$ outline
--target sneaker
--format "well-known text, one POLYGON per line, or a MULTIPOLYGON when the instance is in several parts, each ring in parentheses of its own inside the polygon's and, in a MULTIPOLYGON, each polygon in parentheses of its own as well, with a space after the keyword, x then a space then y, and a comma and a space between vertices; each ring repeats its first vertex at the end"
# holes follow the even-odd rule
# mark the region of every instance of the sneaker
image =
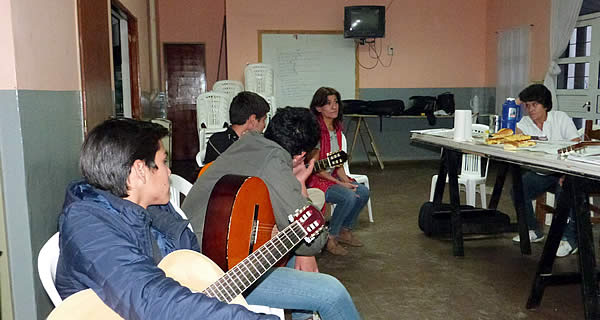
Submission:
MULTIPOLYGON (((537 232, 533 230, 529 230, 529 236, 530 242, 535 243, 543 241, 543 240, 545 237, 544 235, 540 233, 541 234, 535 233, 537 232)), ((518 235, 512 238, 513 243, 514 242, 520 242, 520 236, 518 235)))
POLYGON ((569 255, 577 253, 578 249, 577 247, 573 248, 569 243, 569 242, 565 240, 561 240, 558 248, 556 254, 557 257, 565 257, 569 255))

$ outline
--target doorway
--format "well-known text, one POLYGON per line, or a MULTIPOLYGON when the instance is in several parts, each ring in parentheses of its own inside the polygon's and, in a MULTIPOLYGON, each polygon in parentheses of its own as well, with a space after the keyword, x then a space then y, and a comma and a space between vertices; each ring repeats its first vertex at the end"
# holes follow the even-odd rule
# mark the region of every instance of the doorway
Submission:
POLYGON ((165 44, 163 50, 165 59, 166 81, 166 88, 168 95, 168 109, 167 118, 172 121, 173 130, 172 134, 173 140, 172 160, 176 161, 181 160, 194 160, 199 150, 196 116, 196 100, 199 94, 207 91, 207 85, 205 63, 205 44, 165 44))
POLYGON ((114 94, 115 108, 115 116, 132 118, 131 95, 131 90, 129 66, 129 53, 128 41, 122 41, 128 37, 127 15, 117 8, 113 6, 111 12, 112 55, 113 59, 114 94))

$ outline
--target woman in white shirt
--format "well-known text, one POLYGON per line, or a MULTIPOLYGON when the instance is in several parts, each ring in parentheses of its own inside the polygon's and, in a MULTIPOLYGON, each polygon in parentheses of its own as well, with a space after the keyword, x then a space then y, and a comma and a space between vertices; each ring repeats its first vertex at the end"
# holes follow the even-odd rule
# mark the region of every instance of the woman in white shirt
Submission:
MULTIPOLYGON (((561 111, 552 111, 552 100, 550 91, 542 84, 534 84, 524 89, 519 95, 522 108, 527 110, 528 116, 523 117, 517 125, 517 133, 535 136, 545 136, 551 141, 580 141, 579 135, 571 118, 565 113, 561 111)), ((529 237, 531 242, 541 242, 544 238, 542 227, 538 225, 531 201, 541 194, 548 191, 554 191, 557 198, 561 191, 561 187, 564 177, 559 174, 544 174, 524 169, 522 175, 525 204, 525 215, 529 230, 529 237)), ((576 232, 573 212, 570 212, 570 219, 556 254, 560 258, 577 252, 576 232)), ((512 241, 519 242, 521 238, 517 235, 512 241)))

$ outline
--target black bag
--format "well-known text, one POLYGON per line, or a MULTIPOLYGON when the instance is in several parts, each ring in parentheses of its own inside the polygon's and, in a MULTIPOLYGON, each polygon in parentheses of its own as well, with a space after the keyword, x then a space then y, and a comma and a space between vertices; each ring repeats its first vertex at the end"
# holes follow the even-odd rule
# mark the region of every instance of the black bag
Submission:
POLYGON ((436 98, 432 96, 412 96, 409 98, 411 101, 411 107, 404 112, 404 115, 417 115, 426 114, 424 115, 432 114, 436 109, 436 98))
POLYGON ((384 116, 388 116, 401 115, 404 111, 405 106, 403 100, 393 99, 389 99, 387 100, 383 100, 369 101, 367 108, 363 114, 377 115, 384 116))
POLYGON ((437 96, 437 109, 435 110, 443 110, 449 115, 454 113, 455 111, 455 106, 454 95, 449 92, 445 92, 437 96))
POLYGON ((342 100, 343 112, 345 114, 364 114, 365 110, 369 107, 368 106, 369 101, 347 99, 349 100, 342 100))
MULTIPOLYGON (((470 234, 475 233, 484 234, 512 231, 509 216, 498 211, 492 210, 469 212, 474 207, 466 205, 460 205, 461 214, 461 218, 463 225, 463 234, 470 234)), ((419 228, 424 232, 426 236, 433 236, 448 235, 452 233, 450 220, 452 208, 450 204, 441 204, 439 209, 435 212, 433 202, 427 202, 422 205, 419 213, 418 222, 419 228)))

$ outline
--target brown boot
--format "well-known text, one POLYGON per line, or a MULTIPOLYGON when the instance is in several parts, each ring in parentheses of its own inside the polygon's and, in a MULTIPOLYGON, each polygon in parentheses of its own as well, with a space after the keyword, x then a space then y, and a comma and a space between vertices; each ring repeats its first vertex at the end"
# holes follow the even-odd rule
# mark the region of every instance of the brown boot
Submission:
POLYGON ((329 238, 326 245, 326 251, 327 251, 334 255, 344 256, 348 254, 348 251, 342 246, 333 238, 329 238))
POLYGON ((340 233, 337 238, 337 241, 354 247, 362 247, 363 243, 354 235, 353 234, 351 230, 345 229, 343 227, 340 233))

